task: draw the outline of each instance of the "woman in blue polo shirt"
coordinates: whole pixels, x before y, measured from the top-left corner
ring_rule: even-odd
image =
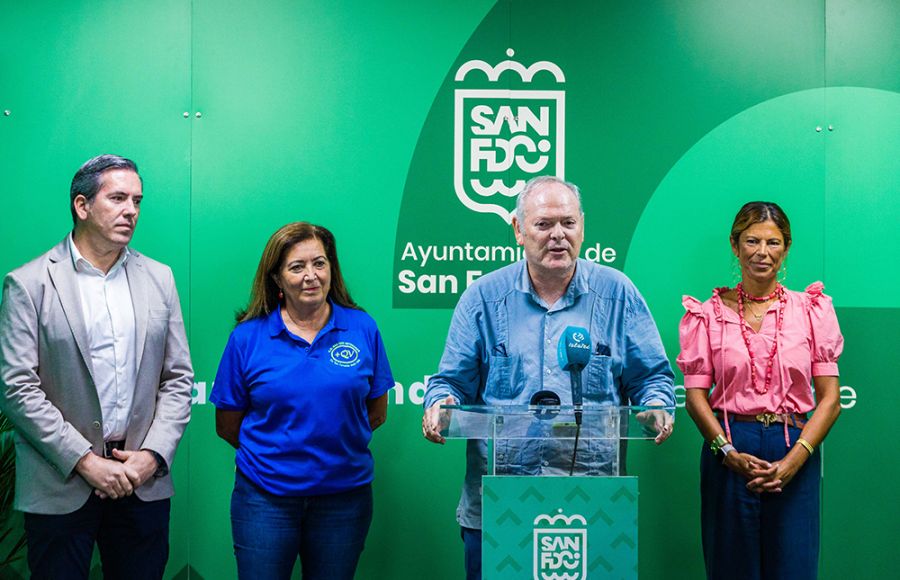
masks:
[[[231,509],[234,547],[240,579],[288,579],[299,555],[304,580],[353,578],[372,517],[373,458],[368,448],[373,430],[386,421],[387,393],[394,383],[379,331],[373,319],[352,301],[341,274],[333,234],[323,227],[299,221],[284,226],[270,236],[253,282],[249,307],[237,316],[238,323],[226,344],[210,399],[216,407],[216,433],[236,448],[236,474]]]

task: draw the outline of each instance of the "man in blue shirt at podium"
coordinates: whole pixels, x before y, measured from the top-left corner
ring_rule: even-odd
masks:
[[[528,405],[536,392],[553,391],[564,405],[572,405],[569,374],[557,362],[557,343],[569,325],[590,329],[592,352],[584,374],[584,404],[674,406],[673,374],[646,302],[628,278],[619,271],[578,258],[584,235],[584,216],[578,187],[551,175],[532,178],[519,195],[512,223],[517,243],[524,247],[525,259],[477,279],[462,295],[455,309],[438,372],[429,379],[424,401],[423,434],[431,442],[442,443],[440,406],[448,404],[479,405]],[[486,442],[470,439],[467,448],[467,471],[457,514],[465,549],[466,574],[469,580],[481,578],[481,479],[487,470]],[[558,453],[532,458],[529,474],[567,474],[571,458]],[[607,475],[603,454],[590,454],[588,462],[578,462],[579,475]],[[657,444],[665,440],[672,432],[671,416],[660,412],[664,419],[658,426]]]

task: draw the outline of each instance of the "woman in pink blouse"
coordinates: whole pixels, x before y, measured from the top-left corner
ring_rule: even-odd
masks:
[[[683,299],[686,312],[680,324],[681,351],[676,362],[684,374],[687,409],[707,443],[701,457],[701,514],[703,547],[708,579],[816,578],[819,546],[819,502],[820,456],[816,451],[840,413],[837,359],[842,352],[843,340],[832,303],[818,281],[801,293],[785,289],[776,277],[792,244],[789,220],[777,203],[752,202],[742,206],[733,223],[729,242],[741,268],[741,282],[734,288],[714,288],[711,298],[702,303],[690,296]]]

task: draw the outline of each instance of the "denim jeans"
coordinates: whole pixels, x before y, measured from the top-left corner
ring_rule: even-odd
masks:
[[[746,479],[724,466],[704,445],[701,457],[701,504],[702,538],[708,580],[811,580],[816,579],[819,549],[820,479],[821,454],[811,455],[782,493],[755,493],[746,489]],[[780,461],[788,451],[784,437],[784,427],[780,422],[767,427],[757,422],[731,422],[731,433],[735,448],[770,462]],[[794,445],[802,430],[789,426],[790,443]]]
[[[482,562],[482,530],[464,527],[461,527],[461,537],[464,543],[464,559],[466,575],[466,580],[481,580],[482,574],[481,570]]]
[[[259,580],[290,579],[295,561],[299,555],[304,580],[349,580],[353,578],[372,518],[372,492],[370,484],[342,493],[316,496],[284,497],[274,495],[262,490],[237,471],[231,506],[232,531],[239,578],[243,580]]]

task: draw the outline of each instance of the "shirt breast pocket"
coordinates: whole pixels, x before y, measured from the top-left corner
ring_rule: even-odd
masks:
[[[586,383],[583,387],[585,395],[594,395],[593,399],[608,400],[604,395],[613,391],[613,385],[611,368],[612,360],[612,356],[600,355],[592,355],[586,371]]]
[[[494,356],[489,359],[489,370],[485,385],[485,401],[494,402],[499,399],[508,400],[513,398],[522,388],[521,382],[517,377],[520,366],[516,356]]]

